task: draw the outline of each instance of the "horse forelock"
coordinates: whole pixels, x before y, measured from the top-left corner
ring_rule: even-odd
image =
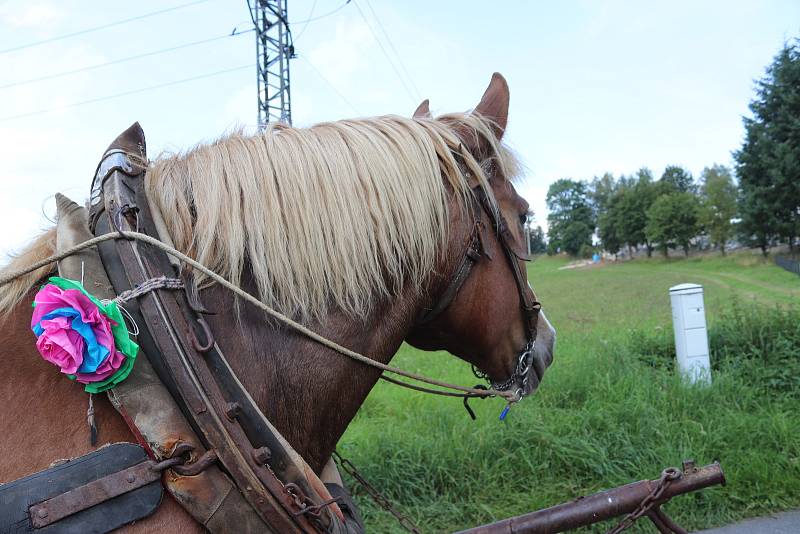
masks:
[[[495,140],[488,122],[473,114],[454,114],[438,119],[413,119],[391,116],[323,123],[305,129],[274,124],[253,137],[236,132],[210,144],[198,146],[184,153],[163,155],[151,164],[146,181],[147,198],[160,210],[176,247],[193,255],[199,261],[240,285],[245,267],[250,270],[261,299],[279,311],[302,320],[321,319],[334,307],[354,317],[366,317],[377,301],[396,295],[410,283],[420,287],[439,263],[448,234],[451,195],[465,208],[470,200],[470,183],[466,173],[488,188],[485,161],[479,161],[462,147],[465,127],[474,137],[488,140],[505,177],[513,176],[517,160]]]

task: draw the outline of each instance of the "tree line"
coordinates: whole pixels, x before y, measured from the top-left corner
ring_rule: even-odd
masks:
[[[756,95],[749,105],[753,116],[744,118],[745,138],[741,147],[733,153],[735,169],[716,164],[704,169],[697,180],[684,168],[678,165],[669,165],[657,179],[649,168],[643,167],[632,175],[614,176],[608,173],[590,180],[561,179],[551,184],[547,194],[548,228],[546,244],[541,227],[529,231],[532,252],[566,252],[571,255],[587,257],[599,248],[615,255],[625,248],[629,254],[643,248],[649,257],[656,249],[666,256],[670,248],[681,249],[687,256],[692,245],[699,242],[701,237],[725,254],[726,246],[734,239],[743,244],[760,247],[765,256],[771,245],[785,242],[793,253],[800,230],[800,40],[785,44],[756,85]]]

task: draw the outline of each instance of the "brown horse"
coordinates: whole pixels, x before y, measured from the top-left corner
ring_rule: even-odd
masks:
[[[494,384],[504,382],[515,373],[519,354],[531,342],[519,292],[499,237],[485,213],[469,210],[472,186],[483,183],[494,206],[508,224],[507,240],[518,256],[525,247],[522,224],[529,208],[513,187],[514,160],[501,143],[508,116],[509,90],[503,77],[496,73],[474,112],[431,118],[424,102],[413,118],[387,117],[323,124],[305,130],[278,127],[251,138],[233,136],[182,155],[160,158],[148,170],[147,199],[161,210],[176,247],[230,278],[277,309],[299,319],[323,336],[387,364],[404,341],[426,350],[446,350],[484,371]],[[206,284],[202,292],[205,305],[216,313],[208,320],[233,369],[271,422],[319,474],[352,418],[379,378],[380,371],[344,357],[291,330],[266,320],[262,311],[237,300],[222,287]],[[86,423],[86,394],[37,356],[30,327],[32,288],[52,271],[46,268],[0,290],[0,344],[4,369],[0,382],[0,450],[0,483],[43,469],[56,460],[89,453]],[[129,527],[125,531],[197,532],[200,528],[170,498],[153,516]],[[447,306],[424,324],[418,319],[437,306],[460,267],[478,219],[482,254]],[[96,402],[100,444],[135,440],[126,425],[104,397]],[[552,360],[555,333],[542,313],[535,331],[535,355],[548,365]],[[14,270],[53,253],[53,233],[48,231],[7,267]],[[536,388],[540,377],[531,377],[524,395]]]

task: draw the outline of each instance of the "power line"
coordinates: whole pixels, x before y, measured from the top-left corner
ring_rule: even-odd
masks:
[[[169,12],[188,7],[209,1],[210,0],[195,0],[195,1],[152,12],[116,21],[74,32],[21,45],[0,50],[0,54],[4,54],[57,41],[89,33],[135,21]]]
[[[298,56],[304,60],[312,69],[333,91],[342,101],[346,104],[358,115],[363,115],[320,71],[309,59],[302,55]]]
[[[61,106],[33,111],[11,116],[4,117],[0,118],[0,122],[4,122],[8,121],[77,107],[85,105],[114,99],[139,93],[212,77],[237,71],[247,69],[251,69],[253,65],[244,65],[236,67],[230,68],[164,83],[123,92],[71,103]]]
[[[306,20],[301,22],[305,23],[301,29],[299,33],[298,31],[297,40],[304,33],[307,28],[309,23],[312,19],[314,11],[316,7],[318,0],[314,0]],[[297,24],[297,22],[292,22],[292,24]]]
[[[371,4],[370,0],[365,0],[368,7],[390,47],[396,56],[401,67],[419,100],[422,100],[421,94],[414,82],[413,77],[411,76],[406,68],[401,56],[396,49],[389,35],[385,29],[380,19]]]
[[[354,1],[353,3],[364,21],[367,24],[368,28],[375,39],[388,62],[392,68],[411,99],[412,104],[415,104],[417,99],[412,93],[408,86],[383,45],[359,6],[357,2]]]
[[[212,42],[219,40],[237,36],[254,31],[254,29],[245,30],[240,32],[235,29],[233,33],[223,35],[206,39],[135,55],[75,69],[52,74],[11,83],[0,86],[1,90],[66,76],[126,62],[195,46]]]
[[[327,13],[320,15],[316,17],[308,18],[304,20],[296,21],[291,21],[291,24],[297,24],[313,22],[327,17],[332,15],[336,13],[341,10],[349,4],[353,0],[346,0],[344,3],[335,9]],[[311,14],[308,15],[311,17]]]

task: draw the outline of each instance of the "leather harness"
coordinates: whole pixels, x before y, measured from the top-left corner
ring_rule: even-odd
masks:
[[[178,440],[168,455],[185,457],[185,464],[175,469],[179,475],[191,476],[218,462],[261,521],[261,525],[237,531],[312,532],[347,532],[348,526],[319,493],[296,463],[296,454],[263,415],[231,369],[202,316],[206,311],[199,299],[198,292],[189,272],[177,272],[165,253],[134,241],[121,239],[100,245],[100,255],[117,294],[160,276],[181,276],[186,292],[162,289],[145,294],[127,308],[140,328],[139,342],[158,376],[170,392],[204,448]],[[90,207],[90,228],[96,234],[125,230],[142,232],[157,236],[143,187],[146,156],[143,133],[136,123],[112,144],[100,164],[92,188],[92,203]]]

